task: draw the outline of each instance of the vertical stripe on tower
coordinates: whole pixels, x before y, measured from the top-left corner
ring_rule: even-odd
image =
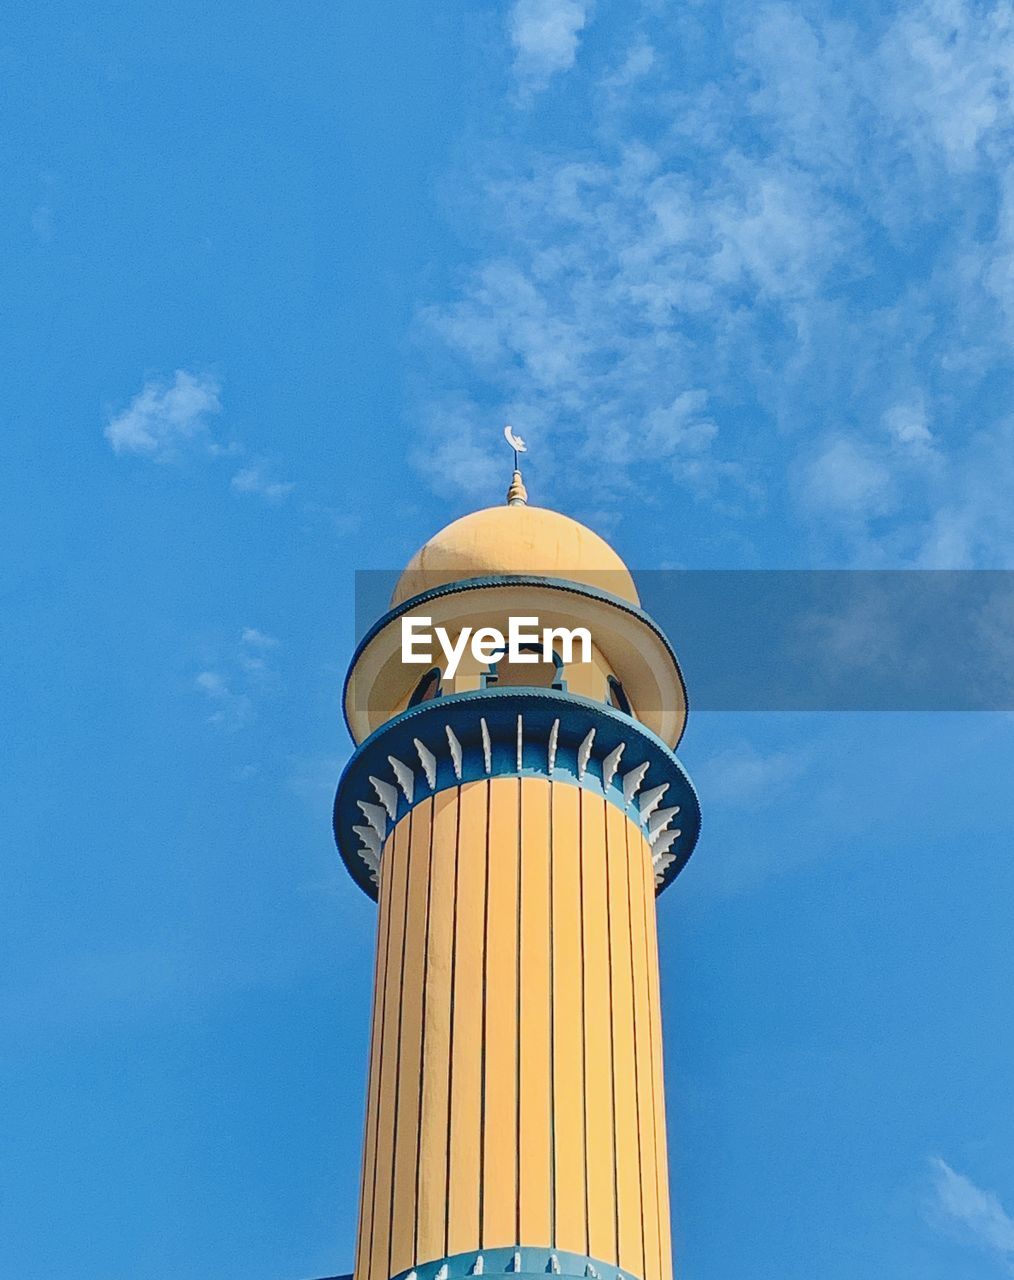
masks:
[[[650,989],[648,948],[646,944],[645,859],[650,863],[649,851],[641,833],[633,823],[627,822],[628,883],[631,914],[635,1066],[640,1143],[642,1203],[645,1248],[644,1280],[661,1280],[664,1274],[660,1244],[657,1145],[651,1026],[653,1011]]]
[[[626,835],[627,819],[615,806],[606,804],[608,899],[609,907],[615,1126],[618,1241],[618,1259],[622,1268],[639,1276],[644,1274],[643,1221],[638,1135],[637,1087],[634,1054],[634,1001]]]
[[[581,805],[584,985],[583,990],[585,1059],[586,1067],[585,1094],[589,1242],[588,1255],[613,1263],[617,1262],[613,1098],[608,918],[606,893],[605,800],[583,789],[580,794]]]
[[[521,784],[520,1045],[520,1174],[519,1182],[520,1240],[529,1246],[553,1245],[551,1220],[552,1102],[550,924],[550,785],[547,780],[526,777]]]
[[[555,1246],[580,1254],[588,1254],[587,1215],[585,1188],[585,1139],[582,1004],[583,967],[582,962],[579,823],[579,790],[566,784],[554,783],[551,788],[552,820],[553,1031],[554,1111],[554,1174],[556,1229]]]
[[[430,839],[432,827],[433,798],[429,796],[412,813],[408,852],[406,912],[402,975],[398,1070],[393,1161],[393,1187],[391,1213],[391,1249],[389,1269],[391,1274],[408,1269],[415,1260],[415,1239],[419,1104],[422,1061],[423,986],[425,967],[426,917],[430,876]]]
[[[484,1071],[481,1248],[516,1244],[517,1163],[517,1140],[516,1129],[518,1029],[517,1022],[517,945],[519,838],[518,815],[521,780],[517,778],[493,778],[490,783],[486,918],[484,1034],[485,1056]]]
[[[419,1143],[417,1260],[440,1257],[445,1253],[448,1194],[448,1125],[452,972],[458,812],[458,788],[434,796],[429,923],[426,960],[427,967]]]
[[[453,1002],[450,1103],[450,1148],[453,1158],[449,1166],[447,1253],[451,1255],[475,1248],[479,1237],[479,1208],[481,1164],[481,1115],[483,1074],[482,1031],[486,850],[487,842],[488,782],[480,781],[461,785]]]
[[[666,1135],[662,1043],[661,1006],[659,984],[659,963],[653,868],[649,854],[645,861],[644,896],[646,945],[648,954],[648,969],[651,1006],[653,1083],[655,1096],[656,1159],[658,1172],[659,1228],[662,1278],[666,1280],[672,1275],[672,1254]]]

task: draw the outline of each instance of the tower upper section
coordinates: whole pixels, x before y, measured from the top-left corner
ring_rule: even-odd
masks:
[[[507,505],[466,514],[437,533],[413,556],[397,581],[387,612],[372,625],[354,653],[344,692],[344,712],[357,749],[343,776],[335,808],[335,834],[349,869],[366,891],[373,893],[388,833],[424,798],[475,779],[532,775],[594,791],[637,821],[650,845],[657,885],[664,887],[686,861],[696,840],[700,812],[688,778],[673,753],[686,723],[687,701],[679,664],[666,636],[642,607],[630,570],[606,541],[577,521],[510,496]],[[429,648],[405,647],[418,628]],[[510,495],[524,494],[517,471]]]
[[[672,748],[679,742],[686,720],[686,694],[678,662],[663,632],[642,609],[630,570],[606,541],[582,524],[557,512],[520,503],[476,511],[449,524],[417,551],[399,577],[388,612],[367,632],[354,657],[345,688],[344,709],[350,732],[358,743],[409,708],[429,699],[507,686],[557,689],[610,706],[637,719]],[[591,642],[590,659],[579,664],[517,663],[475,660],[470,649],[452,668],[436,654],[429,668],[405,663],[403,644],[405,622],[424,618],[456,644],[465,630],[488,628],[507,634],[511,617],[537,619],[541,629],[588,630]]]

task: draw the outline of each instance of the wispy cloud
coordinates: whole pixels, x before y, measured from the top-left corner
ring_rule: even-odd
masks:
[[[237,640],[227,651],[219,654],[216,661],[197,673],[194,679],[194,689],[204,698],[208,708],[207,722],[226,733],[234,733],[246,727],[256,718],[258,697],[276,689],[278,681],[269,657],[279,648],[279,640],[256,628],[245,627]]]
[[[931,1221],[966,1242],[984,1250],[1004,1264],[1007,1271],[1014,1273],[1014,1220],[994,1193],[982,1189],[966,1176],[957,1172],[939,1156],[930,1161],[933,1183],[931,1199],[927,1207]]]
[[[725,20],[714,24],[695,8],[640,7],[619,30],[614,67],[602,72],[572,66],[570,88],[585,95],[587,127],[578,143],[537,154],[519,150],[484,178],[490,250],[469,264],[450,299],[422,311],[422,322],[440,351],[447,392],[428,407],[435,439],[455,417],[465,424],[467,464],[441,473],[441,483],[473,484],[497,444],[474,424],[509,419],[528,431],[532,464],[553,477],[559,501],[594,490],[619,509],[631,491],[675,484],[692,496],[708,496],[720,538],[736,519],[747,529],[762,510],[776,507],[820,560],[855,564],[1000,565],[1014,562],[1014,508],[1010,505],[1012,412],[995,388],[1014,371],[1014,184],[1008,159],[1014,100],[1007,90],[1014,59],[1014,23],[1007,5],[956,0],[915,0],[898,8],[875,33],[802,4],[720,5]],[[512,40],[545,76],[574,63],[584,6],[518,5],[512,11]],[[543,10],[571,15],[559,27],[534,21]]]
[[[892,472],[885,458],[877,456],[876,451],[849,435],[825,435],[819,442],[818,451],[806,467],[799,490],[800,499],[809,510],[821,516],[832,514],[838,519],[862,525],[877,516],[889,514],[896,506],[898,497]]]
[[[171,463],[186,457],[202,457],[208,460],[236,458],[247,452],[244,445],[233,437],[226,444],[212,436],[211,420],[222,412],[221,384],[216,376],[178,369],[169,380],[150,379],[125,409],[111,418],[105,429],[105,436],[116,455],[134,455],[160,463]],[[292,495],[296,487],[294,482],[278,479],[264,459],[254,458],[238,468],[231,477],[230,487],[234,493],[257,497],[272,505],[280,504]]]
[[[250,723],[254,715],[253,701],[248,694],[236,691],[228,677],[219,671],[210,669],[199,672],[194,681],[195,688],[207,699],[211,707],[207,718],[209,724],[228,732],[235,732]]]
[[[237,658],[239,664],[246,673],[261,676],[269,672],[269,656],[279,647],[279,640],[254,628],[245,628],[241,635]]]
[[[700,786],[711,804],[753,809],[771,804],[805,773],[813,760],[813,749],[806,747],[762,752],[747,741],[738,741],[700,762],[694,770]]]
[[[263,651],[270,651],[278,647],[279,641],[275,638],[255,628],[247,627],[241,632],[241,643],[253,649]]]
[[[242,468],[234,474],[231,480],[231,487],[235,493],[258,496],[271,503],[279,503],[291,495],[295,488],[294,482],[284,482],[272,478],[265,463],[259,462]]]
[[[580,33],[590,19],[592,8],[591,0],[515,0],[510,13],[509,24],[511,40],[515,53],[514,69],[519,90],[523,96],[545,88],[556,73],[568,70],[575,63]]]
[[[123,411],[111,418],[105,429],[106,438],[116,454],[133,454],[164,462],[174,459],[186,448],[198,444],[212,446],[209,420],[221,412],[220,383],[216,377],[179,369],[170,381],[150,380]]]

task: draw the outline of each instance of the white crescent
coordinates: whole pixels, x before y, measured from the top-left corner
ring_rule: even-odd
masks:
[[[519,453],[527,451],[526,445],[523,439],[515,434],[511,426],[507,424],[504,428],[504,436],[510,446]]]

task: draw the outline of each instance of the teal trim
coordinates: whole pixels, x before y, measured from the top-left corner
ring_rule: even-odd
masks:
[[[367,833],[377,849],[387,831],[423,798],[462,783],[494,776],[539,776],[595,791],[639,823],[650,839],[654,810],[679,806],[679,814],[669,820],[676,834],[655,869],[662,874],[658,891],[667,886],[685,865],[698,839],[701,819],[699,802],[689,778],[671,748],[641,723],[606,705],[580,696],[548,689],[494,688],[445,696],[407,709],[372,734],[355,752],[341,776],[334,805],[334,832],[339,851],[351,875],[370,897],[378,896],[367,849],[355,828],[367,829],[369,811],[380,829]],[[642,813],[638,799],[666,783],[666,792],[647,813]],[[399,781],[391,757],[412,774],[411,801]],[[638,785],[628,800],[622,781],[633,773]],[[624,744],[617,767],[609,773],[604,764]],[[521,721],[520,759],[518,744],[518,717]]]
[[[396,1274],[391,1280],[460,1280],[478,1275],[513,1275],[544,1278],[557,1274],[569,1277],[586,1277],[590,1280],[639,1280],[637,1273],[620,1270],[616,1265],[586,1256],[544,1247],[515,1246],[468,1252],[431,1260]]]
[[[666,635],[647,613],[623,598],[569,580],[533,575],[501,575],[466,579],[442,585],[408,599],[377,620],[356,647],[343,687],[341,703],[343,718],[350,735],[354,737],[345,709],[352,673],[363,651],[378,633],[402,615],[416,610],[431,600],[479,588],[522,586],[557,589],[608,603],[642,622],[661,641],[669,656],[681,687],[688,715],[690,707],[686,685],[675,653]],[[677,748],[683,732],[675,744]]]

